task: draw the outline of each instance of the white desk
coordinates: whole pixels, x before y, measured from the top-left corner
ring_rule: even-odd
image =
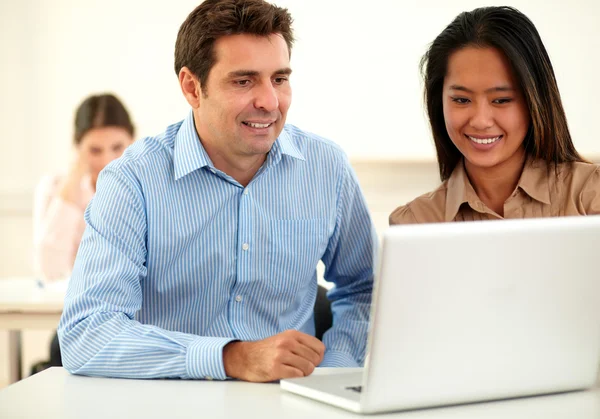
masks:
[[[31,278],[13,278],[9,279],[0,279],[0,330],[9,330],[9,383],[17,382],[21,377],[21,331],[25,329],[57,329],[63,307],[63,302],[66,289],[66,282],[62,281],[44,286],[35,279]]]
[[[326,419],[355,418],[359,415],[281,391],[278,384],[256,384],[232,381],[228,382],[180,380],[137,380],[94,378],[70,375],[62,368],[51,368],[10,386],[0,391],[0,418],[70,419],[75,418],[97,419],[114,418],[143,419],[186,418],[253,418],[262,419],[279,418],[292,419],[297,418]],[[419,419],[529,419],[540,417],[546,419],[600,419],[600,388],[588,391],[510,400],[382,415],[386,418]],[[329,373],[331,369],[323,369],[316,373]]]

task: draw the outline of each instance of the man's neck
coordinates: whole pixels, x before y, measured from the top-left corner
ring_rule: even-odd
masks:
[[[526,154],[524,150],[519,155],[515,155],[505,162],[497,166],[490,168],[480,168],[472,166],[465,159],[465,168],[470,181],[479,198],[491,209],[501,216],[504,216],[504,204],[516,188],[520,178],[526,158]]]
[[[204,148],[211,159],[215,167],[233,178],[245,187],[249,184],[252,179],[266,160],[266,155],[238,156],[229,156],[203,142]]]
[[[245,187],[248,185],[265,161],[268,154],[231,154],[231,150],[226,150],[217,142],[207,140],[207,135],[203,140],[202,130],[198,123],[198,118],[194,114],[194,123],[196,131],[201,143],[212,162],[215,168],[230,176]]]

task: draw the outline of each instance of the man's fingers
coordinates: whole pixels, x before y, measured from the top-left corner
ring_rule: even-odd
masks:
[[[325,347],[323,343],[318,339],[314,337],[304,333],[298,332],[296,338],[299,342],[312,350],[319,356],[319,364],[322,359],[324,355],[325,351]]]
[[[304,374],[300,369],[287,365],[281,365],[279,371],[278,378],[274,378],[276,379],[295,378],[304,376]]]
[[[315,366],[319,365],[322,360],[322,356],[319,355],[316,351],[309,347],[298,341],[297,340],[291,349],[292,353],[301,357],[309,361]]]
[[[302,357],[290,352],[285,354],[281,356],[280,360],[281,364],[289,366],[297,369],[301,371],[303,376],[308,376],[314,371],[315,367],[313,363],[306,359]]]

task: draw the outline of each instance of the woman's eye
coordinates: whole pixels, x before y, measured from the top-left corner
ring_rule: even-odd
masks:
[[[452,98],[452,101],[459,104],[466,104],[470,102],[469,99],[465,98],[456,97]]]

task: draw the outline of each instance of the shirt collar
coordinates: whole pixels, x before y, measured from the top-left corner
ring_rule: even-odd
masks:
[[[194,122],[193,112],[191,111],[183,121],[175,137],[174,152],[174,167],[175,179],[177,180],[198,169],[207,166],[213,167],[213,164],[202,144],[197,133]]]
[[[307,160],[306,159],[294,143],[292,139],[291,135],[286,128],[284,128],[270,150],[267,162],[268,165],[273,165],[277,163],[281,160],[282,155],[286,155],[299,160],[303,161]]]
[[[474,209],[477,209],[480,201],[469,180],[465,170],[463,160],[461,160],[454,169],[448,181],[446,206],[445,211],[445,221],[452,221],[456,216],[462,204],[467,203]],[[542,160],[527,159],[517,186],[534,199],[545,204],[550,204],[548,166],[546,162]]]
[[[550,204],[549,168],[547,163],[543,160],[539,159],[538,160],[530,159],[525,164],[518,186],[532,198],[545,204]]]
[[[456,166],[448,180],[447,189],[447,195],[445,213],[445,221],[448,222],[454,220],[462,204],[467,203],[473,208],[475,208],[479,200],[469,180],[464,168],[463,159]]]
[[[206,166],[215,167],[201,142],[197,133],[194,122],[193,112],[191,110],[189,115],[182,123],[176,135],[174,150],[174,163],[175,179],[177,180],[196,170]],[[277,164],[281,159],[282,155],[286,155],[299,160],[305,161],[305,158],[292,140],[290,133],[285,128],[271,148],[267,161],[267,166],[271,166]]]

